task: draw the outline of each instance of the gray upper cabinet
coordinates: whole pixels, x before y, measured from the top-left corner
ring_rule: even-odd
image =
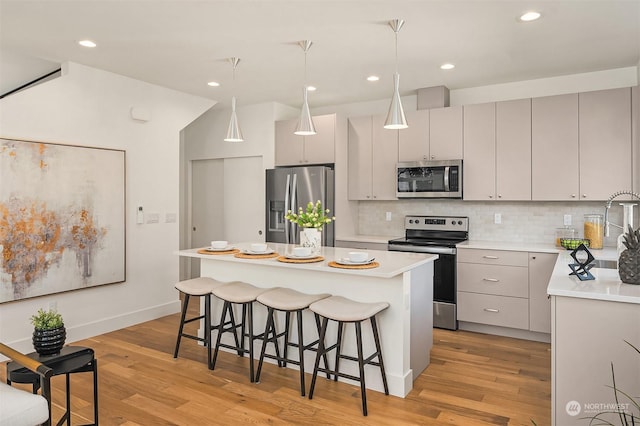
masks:
[[[413,111],[408,111],[405,113],[407,121],[409,127],[398,131],[398,158],[400,162],[415,161],[425,161],[430,159],[429,154],[430,139],[429,130],[429,122],[430,110],[417,110]]]
[[[464,200],[531,200],[531,99],[517,100],[464,106]]]
[[[496,128],[495,124],[496,104],[492,103],[469,105],[464,105],[464,162],[463,185],[464,191],[463,196],[465,200],[492,200],[496,198]]]
[[[348,121],[348,200],[395,200],[396,163],[398,162],[398,132],[394,130],[388,130],[383,128],[385,116],[366,116],[362,117],[351,117]]]
[[[313,116],[314,125],[318,134],[310,136],[299,136],[294,134],[297,125],[298,119],[276,121],[275,126],[275,166],[290,166],[320,164],[329,164],[335,162],[335,138],[336,114]]]
[[[579,147],[580,169],[580,198],[584,200],[606,200],[613,192],[621,190],[632,190],[632,149],[631,126],[631,88],[623,88],[581,93],[579,95]]]
[[[463,158],[463,106],[454,106],[451,107],[431,109],[429,120],[429,158],[432,160],[442,160],[459,159]]]
[[[532,98],[532,105],[532,200],[539,200],[560,201],[565,200],[578,200],[579,190],[578,126],[578,94],[568,94],[555,96]]]
[[[496,102],[496,196],[498,200],[531,200],[531,99],[522,99],[518,100]]]

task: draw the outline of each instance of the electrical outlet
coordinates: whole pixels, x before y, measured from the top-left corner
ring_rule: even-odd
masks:
[[[392,219],[392,213],[390,212],[386,212],[386,221],[391,221]]]
[[[494,223],[497,224],[501,224],[502,220],[501,215],[500,213],[495,213],[494,216]]]
[[[572,216],[569,214],[565,214],[563,220],[564,225],[567,226],[571,225],[572,223]]]

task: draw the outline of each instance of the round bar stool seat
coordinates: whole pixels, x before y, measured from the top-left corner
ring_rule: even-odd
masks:
[[[299,366],[301,396],[305,396],[304,363],[304,350],[316,350],[319,339],[304,345],[302,312],[315,302],[327,298],[331,294],[305,294],[292,289],[284,288],[275,288],[258,296],[256,300],[268,308],[267,321],[263,335],[263,343],[256,375],[256,381],[259,381],[263,363],[265,357],[275,360],[284,367],[289,362]],[[290,320],[292,313],[296,313],[296,318],[298,330],[298,342],[294,343],[289,341]],[[282,333],[278,334],[275,327],[275,311],[285,312],[285,329]],[[298,360],[289,359],[287,355],[289,346],[298,347]],[[266,354],[266,347],[269,342],[274,343],[276,355]],[[284,354],[280,356],[279,351],[278,338],[284,336]],[[320,321],[317,313],[315,318],[318,335],[320,331]],[[328,367],[326,354],[324,358],[325,366]]]
[[[228,284],[208,277],[200,277],[181,281],[175,284],[175,288],[184,295],[181,312],[181,319],[173,357],[177,359],[182,336],[195,340],[200,341],[207,347],[207,359],[208,367],[211,368],[211,336],[212,328],[218,328],[211,325],[211,313],[210,309],[211,293],[214,289]],[[205,297],[205,313],[196,317],[186,318],[190,296]],[[204,320],[204,337],[184,333],[184,325],[190,322]]]
[[[247,352],[249,356],[250,372],[250,381],[254,383],[254,361],[253,340],[262,338],[262,335],[255,335],[253,324],[253,303],[259,295],[269,290],[264,288],[259,288],[247,283],[236,281],[228,285],[217,287],[211,293],[224,302],[222,312],[219,331],[211,364],[214,370],[218,353],[220,347],[235,350],[241,357]],[[232,304],[237,304],[242,305],[242,318],[240,324],[235,323]],[[222,334],[227,332],[232,332],[235,340],[235,346],[221,343]],[[245,349],[244,342],[247,337],[249,340],[248,349]],[[242,329],[238,340],[237,331],[238,326]],[[225,319],[229,314],[230,320]],[[232,326],[227,326],[230,322]],[[246,330],[248,322],[248,332]]]
[[[367,417],[366,387],[364,365],[374,365],[380,368],[385,394],[389,394],[378,331],[375,316],[390,306],[387,302],[368,303],[358,302],[339,296],[333,296],[310,304],[309,309],[323,318],[320,332],[319,343],[308,399],[312,399],[317,375],[319,371],[334,375],[335,381],[339,376],[360,382],[363,415]],[[357,357],[341,354],[343,327],[345,323],[354,323],[356,334]],[[361,323],[367,319],[370,320],[376,349],[374,353],[365,358],[363,354],[362,335]],[[329,319],[338,322],[337,342],[327,348],[324,342]],[[339,372],[339,362],[342,359],[358,362],[359,376]],[[335,349],[336,351],[334,370],[327,369],[325,362],[325,368],[319,368],[320,357]],[[379,361],[374,361],[375,357]]]

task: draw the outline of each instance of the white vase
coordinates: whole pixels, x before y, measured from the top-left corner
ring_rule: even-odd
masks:
[[[312,249],[312,253],[319,256],[321,249],[321,231],[316,228],[302,228],[300,232],[300,245],[304,247],[309,247]]]

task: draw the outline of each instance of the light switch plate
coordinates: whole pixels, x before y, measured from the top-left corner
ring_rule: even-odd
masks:
[[[392,213],[390,212],[386,212],[386,221],[391,221],[392,219]]]
[[[497,224],[501,224],[502,219],[501,218],[501,213],[495,213],[494,216],[494,223]]]

